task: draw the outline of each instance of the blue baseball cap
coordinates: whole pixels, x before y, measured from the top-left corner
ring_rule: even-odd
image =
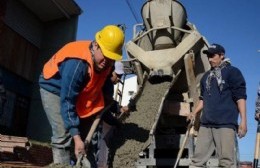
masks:
[[[204,50],[203,53],[208,55],[221,54],[221,53],[225,54],[225,50],[224,47],[218,44],[211,44],[213,45],[209,46],[208,50]]]

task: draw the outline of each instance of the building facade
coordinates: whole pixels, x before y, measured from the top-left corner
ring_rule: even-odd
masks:
[[[6,134],[18,136],[26,136],[30,138],[43,141],[47,141],[51,134],[49,125],[41,104],[38,82],[38,78],[44,63],[59,49],[66,43],[76,40],[77,27],[78,23],[78,18],[82,11],[78,5],[72,0],[37,0],[37,2],[33,0],[0,0],[0,69],[2,72],[4,85],[6,89],[7,100],[5,104],[3,113],[0,116],[0,134]]]

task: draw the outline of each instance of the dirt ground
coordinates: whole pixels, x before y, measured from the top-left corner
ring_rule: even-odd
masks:
[[[113,140],[112,154],[112,166],[110,167],[117,168],[131,168],[135,167],[135,163],[138,159],[138,155],[149,143],[149,133],[152,126],[154,122],[156,114],[158,110],[163,96],[168,88],[170,83],[166,82],[159,84],[151,84],[148,82],[146,82],[146,85],[143,91],[142,95],[137,103],[137,111],[131,113],[130,117],[126,119],[124,124],[121,129],[116,132],[116,136]],[[114,152],[114,158],[113,156]]]

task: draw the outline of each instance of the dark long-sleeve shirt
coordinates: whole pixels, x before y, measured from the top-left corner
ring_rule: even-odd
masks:
[[[217,81],[215,78],[212,79],[210,93],[206,89],[206,81],[208,76],[210,72],[205,73],[201,80],[201,98],[203,101],[203,110],[201,118],[201,124],[205,126],[214,127],[219,127],[236,128],[237,126],[238,117],[239,113],[237,105],[237,100],[242,99],[247,99],[246,91],[246,83],[242,74],[238,68],[229,65],[221,70],[222,77],[223,89],[221,92],[218,86]]]

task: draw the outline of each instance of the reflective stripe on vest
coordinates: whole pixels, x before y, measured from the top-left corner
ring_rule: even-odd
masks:
[[[44,66],[43,71],[43,75],[45,79],[49,79],[55,75],[59,71],[58,66],[64,61],[69,58],[76,58],[84,60],[88,62],[89,67],[88,71],[90,79],[84,89],[79,93],[76,104],[76,110],[79,117],[82,118],[88,117],[98,112],[104,108],[104,100],[103,95],[102,88],[108,75],[110,74],[111,68],[105,71],[98,73],[94,72],[94,65],[89,47],[92,41],[78,41],[69,43],[59,50]]]

